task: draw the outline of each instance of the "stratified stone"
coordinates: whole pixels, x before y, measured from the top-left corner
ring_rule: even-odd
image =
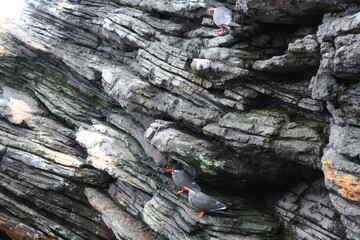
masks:
[[[113,184],[110,184],[109,189],[109,193],[115,202],[126,209],[126,211],[136,217],[141,217],[143,212],[143,209],[146,203],[150,200],[151,200],[152,196],[145,192],[140,189],[136,188],[122,180],[117,180],[117,182]]]
[[[103,71],[103,84],[106,91],[112,96],[119,101],[122,107],[130,111],[140,112],[154,116],[159,116],[164,114],[169,115],[176,119],[187,121],[198,126],[202,126],[213,119],[218,117],[221,112],[217,109],[206,109],[199,107],[187,100],[166,92],[162,92],[148,83],[141,80],[141,79],[125,69],[117,68],[110,68]]]
[[[206,126],[206,131],[214,131],[222,138],[226,139],[226,144],[236,149],[231,151],[229,148],[220,148],[219,145],[175,128],[174,123],[157,120],[147,130],[145,136],[155,148],[175,161],[179,163],[201,181],[205,182],[212,185],[229,186],[236,188],[251,189],[255,186],[260,191],[270,188],[277,188],[282,184],[280,179],[287,178],[293,178],[294,174],[301,176],[301,167],[295,170],[290,168],[288,160],[296,157],[295,156],[293,148],[297,148],[300,153],[296,156],[303,165],[321,164],[320,163],[304,162],[310,159],[305,152],[309,150],[314,143],[301,145],[302,141],[297,141],[293,140],[292,142],[281,141],[279,136],[274,149],[269,146],[268,149],[263,149],[264,154],[258,155],[262,157],[254,158],[251,156],[250,152],[254,151],[257,138],[256,134],[245,134],[242,139],[231,140],[231,132],[236,131],[229,126],[225,129],[210,125]],[[304,134],[304,138],[315,140],[319,137],[314,130],[307,129],[302,126],[298,126],[289,124],[290,129],[282,130],[280,134],[285,139],[300,131]],[[285,161],[280,161],[274,156],[282,156]],[[235,125],[237,121],[229,121],[225,123]],[[246,124],[239,122],[237,126],[246,127]],[[238,142],[243,139],[246,143],[242,144]],[[263,126],[262,130],[258,128],[259,132],[267,128]],[[219,135],[225,132],[230,133],[226,135]],[[262,142],[259,141],[259,149]],[[264,171],[258,170],[264,167]],[[261,138],[266,140],[266,136]],[[254,142],[250,142],[250,137]],[[278,151],[275,153],[271,151]]]
[[[197,217],[197,211],[189,206],[186,199],[181,199],[177,200],[176,205],[167,196],[157,195],[147,202],[144,208],[144,220],[148,225],[157,230],[167,237],[172,240],[183,239],[206,239],[215,236],[219,239],[225,239],[230,236],[234,237],[237,236],[246,239],[272,239],[274,235],[279,230],[279,225],[272,216],[262,213],[261,210],[256,209],[256,204],[251,203],[247,199],[243,199],[234,197],[231,200],[238,215],[236,218],[228,218],[220,216],[206,216],[201,219]],[[160,225],[158,219],[165,219],[165,221]],[[224,231],[226,228],[226,234]]]
[[[100,212],[103,220],[112,230],[118,239],[129,239],[133,240],[144,239],[154,240],[156,239],[160,240],[165,238],[163,238],[154,234],[147,228],[145,224],[138,220],[137,220],[129,214],[117,207],[116,204],[99,191],[95,189],[89,188],[85,188],[84,192],[88,199],[91,205]]]
[[[151,145],[148,142],[144,137],[144,135],[146,130],[144,126],[131,117],[124,114],[116,114],[114,113],[107,116],[107,121],[113,124],[120,129],[124,131],[137,140],[145,152],[147,156],[151,157],[154,162],[155,162],[157,166],[165,167],[167,163],[166,158]],[[148,160],[145,164],[154,166],[152,165],[152,161]]]
[[[359,167],[358,134],[360,125],[358,118],[360,111],[358,90],[360,86],[358,81],[359,77],[359,67],[357,63],[359,56],[358,50],[359,40],[359,12],[353,13],[351,11],[347,14],[326,14],[320,26],[317,35],[322,53],[322,58],[320,67],[317,74],[312,81],[312,91],[314,98],[323,99],[328,100],[327,107],[333,118],[333,123],[330,127],[330,135],[328,148],[322,157],[323,169],[325,176],[325,181],[327,188],[331,190],[331,200],[334,206],[340,212],[342,221],[346,229],[348,239],[356,239],[360,236],[359,232],[360,224],[356,219],[358,214],[354,214],[356,208],[359,207],[360,197]],[[352,212],[347,211],[352,208]]]
[[[270,0],[259,1],[255,0],[239,0],[236,4],[238,9],[254,18],[259,21],[269,23],[294,24],[298,25],[315,23],[321,20],[321,15],[327,12],[341,9],[346,1],[342,0],[332,0],[324,2],[320,0],[292,1],[288,1],[278,0],[274,1]]]
[[[308,71],[314,69],[315,69],[319,66],[320,62],[319,45],[314,35],[306,35],[303,39],[299,39],[294,42],[289,44],[288,48],[288,52],[290,52],[280,56],[275,56],[270,59],[266,60],[259,60],[254,63],[252,67],[256,70],[279,73],[292,73]]]
[[[146,192],[151,193],[157,188],[157,181],[143,173],[152,171],[152,169],[141,162],[148,161],[148,158],[138,142],[130,136],[122,132],[118,132],[110,127],[98,122],[88,129],[79,129],[76,140],[84,147],[87,149],[88,155],[86,161],[95,168],[107,172],[116,179],[121,179],[141,189]]]
[[[298,55],[289,53],[285,55],[273,57],[268,60],[258,61],[254,63],[253,67],[255,70],[271,72],[280,73],[290,73],[308,71],[306,70],[316,69],[319,64],[319,59],[311,55]]]
[[[302,239],[306,240],[319,239],[343,239],[345,236],[345,229],[341,222],[339,213],[334,210],[327,190],[324,185],[323,180],[318,180],[309,185],[307,184],[301,184],[282,195],[275,205],[275,208],[278,215],[282,220],[286,229],[286,239]]]
[[[233,20],[241,25],[224,36],[218,36],[219,30],[206,8],[219,4],[215,1],[94,0],[64,1],[29,0],[26,8],[18,19],[2,21],[0,27],[0,233],[15,239],[160,239],[281,239],[359,239],[359,143],[360,110],[359,103],[359,3],[355,0],[305,1],[222,1],[233,13]],[[206,193],[229,205],[237,214],[236,219],[208,213],[201,219],[196,216],[197,211],[191,207],[185,195],[176,194],[177,188],[164,169],[178,167],[187,170]],[[280,200],[264,203],[264,195],[279,195],[278,191],[285,192]],[[326,189],[314,180],[323,169]]]
[[[203,129],[205,133],[222,138],[226,140],[226,144],[241,152],[260,151],[270,153],[275,152],[278,157],[316,168],[320,168],[320,164],[319,159],[323,145],[321,132],[324,126],[318,122],[312,121],[291,121],[288,115],[283,112],[264,110],[257,110],[242,114],[236,113],[229,113],[220,119],[219,123],[207,125]]]

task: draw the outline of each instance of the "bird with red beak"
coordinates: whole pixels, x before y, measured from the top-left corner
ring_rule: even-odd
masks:
[[[227,206],[223,203],[205,194],[200,191],[196,190],[186,187],[183,188],[189,192],[188,199],[189,203],[198,210],[201,211],[197,216],[200,218],[204,217],[205,212],[209,212],[218,213],[231,217],[235,217],[236,215],[234,212],[227,210]]]
[[[197,185],[195,181],[191,175],[190,175],[184,170],[167,169],[164,171],[170,172],[172,173],[172,177],[174,184],[182,189],[177,193],[181,193],[183,192],[185,187],[186,187],[198,190],[200,191],[201,189],[199,185]]]
[[[208,11],[213,12],[213,19],[216,25],[220,27],[220,32],[217,34],[221,36],[222,35],[225,33],[230,32],[230,26],[237,27],[242,26],[232,21],[232,13],[230,10],[223,6],[218,6],[220,7],[210,8],[209,7]]]

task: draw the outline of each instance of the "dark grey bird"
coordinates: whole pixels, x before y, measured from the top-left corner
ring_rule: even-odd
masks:
[[[236,213],[233,212],[227,209],[227,206],[223,203],[205,194],[200,191],[191,189],[192,188],[184,187],[189,193],[188,199],[190,204],[198,210],[201,211],[197,216],[200,218],[204,216],[205,212],[209,212],[218,213],[231,217],[236,217]]]
[[[184,170],[167,169],[164,171],[171,172],[172,174],[172,178],[176,186],[180,187],[182,189],[177,193],[181,193],[184,191],[184,187],[186,187],[197,190],[201,190],[200,186],[196,184],[196,183],[192,176],[190,175]]]
[[[208,11],[213,12],[213,19],[216,25],[220,27],[220,32],[217,34],[221,35],[226,32],[230,32],[230,26],[238,27],[242,25],[240,25],[232,21],[232,14],[231,10],[227,9],[226,7],[220,6],[219,7],[211,8],[208,9]]]

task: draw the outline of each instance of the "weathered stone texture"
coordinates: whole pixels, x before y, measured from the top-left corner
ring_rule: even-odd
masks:
[[[218,30],[206,8],[221,2],[197,0],[183,1],[118,0],[65,1],[29,0],[19,19],[0,22],[0,236],[15,239],[197,239],[248,240],[277,239],[360,239],[360,81],[360,5],[356,0],[305,1],[263,0],[221,1],[234,12],[234,21],[242,25],[225,36],[218,36]],[[196,217],[196,210],[190,206],[185,195],[176,194],[176,188],[164,170],[169,167],[182,167],[194,177],[205,192],[228,204],[238,215],[234,218],[208,213],[201,219]]]

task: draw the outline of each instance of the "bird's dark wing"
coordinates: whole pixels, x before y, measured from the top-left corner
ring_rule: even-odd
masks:
[[[186,172],[183,170],[173,174],[173,180],[176,185],[181,188],[186,187],[191,188],[189,189],[201,190],[200,186],[196,184],[195,180],[193,179],[191,175],[190,175]]]
[[[197,184],[195,183],[197,182],[192,182],[191,185],[191,187],[189,187],[190,189],[200,191],[201,189],[201,187]]]
[[[226,209],[226,205],[207,195],[201,192],[196,192],[195,194],[190,201],[190,202],[194,207],[200,211],[208,212],[213,211],[217,211]]]
[[[218,7],[214,13],[213,17],[214,21],[217,26],[227,25],[231,22],[232,18],[232,12],[228,9],[224,7]]]

